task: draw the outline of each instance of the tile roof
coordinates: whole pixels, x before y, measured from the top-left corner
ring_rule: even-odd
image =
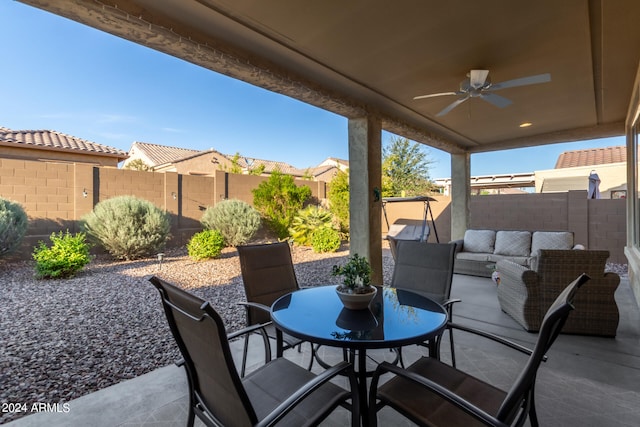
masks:
[[[284,162],[256,159],[255,158],[239,157],[238,163],[241,168],[254,169],[258,167],[263,163],[265,167],[264,172],[269,173],[278,170],[284,174],[299,176],[304,175],[305,171],[297,168]],[[234,159],[234,155],[227,155],[226,157],[230,160]]]
[[[145,155],[152,164],[149,166],[155,166],[173,162],[175,161],[184,159],[188,157],[192,157],[193,155],[203,153],[201,150],[188,149],[149,143],[136,141],[132,145],[130,151],[137,150]]]
[[[561,153],[556,163],[555,167],[556,169],[583,166],[593,166],[603,164],[626,162],[626,146],[611,146],[613,147],[596,148],[580,150],[568,151]]]
[[[127,159],[127,153],[118,149],[61,133],[53,130],[12,130],[4,127],[0,127],[0,143],[5,145],[10,144],[22,145],[26,147],[33,147],[69,151],[78,151],[94,155],[101,155],[123,159]]]

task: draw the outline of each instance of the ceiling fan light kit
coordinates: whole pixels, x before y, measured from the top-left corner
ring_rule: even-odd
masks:
[[[498,90],[515,87],[543,83],[551,81],[551,77],[549,73],[540,74],[511,80],[493,84],[489,77],[489,70],[472,70],[467,74],[467,78],[460,83],[460,90],[453,92],[443,92],[417,96],[412,99],[417,100],[435,97],[452,95],[461,97],[440,111],[436,116],[439,117],[444,116],[456,107],[470,98],[477,97],[499,108],[504,108],[513,103],[508,99],[491,92]]]

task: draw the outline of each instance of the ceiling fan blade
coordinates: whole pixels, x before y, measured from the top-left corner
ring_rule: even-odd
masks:
[[[514,87],[528,85],[543,83],[551,81],[551,77],[549,73],[534,75],[532,76],[515,79],[494,84],[491,85],[487,90],[491,91]]]
[[[441,111],[436,115],[436,117],[440,117],[445,115],[455,108],[456,107],[468,99],[470,99],[468,95],[455,101]]]
[[[444,92],[442,93],[437,93],[425,95],[417,96],[412,99],[416,100],[428,98],[442,96],[454,95],[458,95],[462,93],[460,92]]]
[[[471,70],[469,75],[470,83],[470,87],[477,89],[483,86],[486,80],[490,70]]]
[[[483,93],[479,95],[482,99],[499,108],[504,108],[513,103],[508,99],[498,95],[490,93]]]

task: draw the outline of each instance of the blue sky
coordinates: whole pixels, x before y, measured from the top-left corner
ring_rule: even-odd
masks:
[[[239,153],[243,156],[283,161],[300,168],[316,165],[328,157],[348,158],[347,119],[287,97],[258,88],[26,5],[7,0],[0,2],[3,24],[0,28],[0,45],[4,61],[0,86],[3,101],[0,105],[0,126],[18,130],[31,129],[54,130],[127,151],[134,140],[195,149],[213,148],[225,154]],[[471,155],[471,175],[528,172],[554,168],[558,155],[564,151],[625,144],[624,137]],[[430,170],[431,178],[450,177],[449,154],[433,148],[425,148],[433,163]],[[383,144],[393,136],[384,132]]]

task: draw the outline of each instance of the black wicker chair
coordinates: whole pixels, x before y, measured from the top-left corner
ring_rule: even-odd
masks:
[[[534,392],[536,376],[540,363],[560,332],[573,307],[572,301],[579,287],[590,278],[583,274],[564,289],[545,315],[535,347],[532,351],[496,336],[469,328],[454,325],[455,328],[480,335],[530,355],[524,368],[508,392],[499,389],[481,380],[456,369],[433,358],[421,358],[405,370],[386,363],[380,364],[373,376],[369,400],[370,419],[375,426],[377,411],[386,405],[391,407],[419,425],[428,426],[475,426],[479,425],[500,426],[522,426],[529,417],[531,426],[538,426],[534,400]],[[378,388],[380,376],[388,371],[397,375]]]
[[[352,411],[352,423],[355,427],[359,422],[359,405],[356,380],[352,365],[342,362],[316,376],[298,365],[284,358],[278,358],[272,361],[241,378],[233,362],[228,340],[251,332],[261,325],[257,325],[227,336],[221,318],[208,302],[156,277],[149,280],[159,290],[169,326],[183,356],[189,385],[189,405],[188,426],[193,426],[196,414],[207,426],[261,426],[282,425],[291,426],[316,425],[340,405]],[[328,381],[339,374],[348,375],[351,391],[346,390]]]

